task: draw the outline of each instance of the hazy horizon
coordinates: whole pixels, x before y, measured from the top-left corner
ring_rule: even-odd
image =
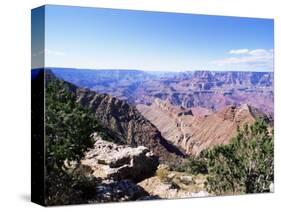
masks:
[[[39,69],[70,69],[88,71],[98,71],[102,70],[107,71],[136,71],[149,72],[170,73],[174,73],[193,72],[199,72],[203,71],[212,72],[258,72],[262,73],[263,72],[274,73],[274,71],[261,71],[237,70],[175,70],[171,71],[167,70],[147,70],[132,68],[133,69],[128,69],[110,68],[86,68],[68,67],[34,67],[36,68],[32,68],[32,70]]]

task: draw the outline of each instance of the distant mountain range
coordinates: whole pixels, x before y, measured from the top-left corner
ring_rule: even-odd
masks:
[[[93,70],[79,69],[57,68],[50,68],[59,78],[72,83],[80,87],[87,88],[95,91],[99,93],[106,93],[132,104],[144,104],[149,105],[157,98],[164,100],[169,100],[172,104],[188,108],[193,107],[202,107],[214,111],[218,111],[229,105],[237,105],[248,104],[262,111],[270,116],[273,116],[273,107],[274,97],[273,84],[274,74],[271,72],[256,72],[202,71],[170,72],[148,72],[137,70]]]

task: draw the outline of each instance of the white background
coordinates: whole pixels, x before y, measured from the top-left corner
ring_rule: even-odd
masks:
[[[280,173],[280,131],[281,90],[280,43],[281,7],[278,0],[117,0],[51,0],[47,1],[35,0],[2,0],[0,4],[0,63],[0,140],[0,211],[32,211],[43,210],[44,208],[29,202],[30,194],[30,63],[30,9],[45,3],[118,8],[161,11],[240,16],[253,17],[275,18],[275,134],[275,194],[267,194],[192,199],[142,202],[114,204],[72,206],[62,207],[53,207],[48,210],[89,211],[135,211],[185,211],[246,211],[276,211],[281,204]]]

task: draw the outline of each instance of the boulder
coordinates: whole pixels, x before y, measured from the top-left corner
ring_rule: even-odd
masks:
[[[158,161],[158,157],[153,154],[149,149],[143,146],[139,146],[135,148],[130,147],[126,145],[118,145],[111,142],[106,141],[95,135],[95,141],[94,148],[85,153],[85,158],[80,162],[84,165],[90,166],[95,176],[104,179],[112,179],[116,180],[129,179],[137,182],[153,175],[155,172],[159,163]]]
[[[193,177],[192,176],[182,175],[184,176],[180,176],[180,178],[179,178],[181,182],[188,185],[194,183]]]

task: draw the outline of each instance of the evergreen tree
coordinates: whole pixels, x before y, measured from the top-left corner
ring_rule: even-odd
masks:
[[[95,186],[95,179],[92,177],[66,172],[64,166],[64,161],[79,161],[82,157],[87,148],[91,147],[94,143],[89,136],[95,131],[99,131],[101,127],[95,119],[90,110],[77,103],[75,95],[71,90],[71,85],[64,82],[53,77],[47,78],[45,96],[45,113],[46,133],[45,137],[46,157],[46,204],[50,205],[67,204],[81,203],[85,202],[88,197],[94,194]]]
[[[218,146],[210,150],[203,153],[204,157],[206,158],[209,176],[208,175],[206,187],[209,191],[217,194],[230,193],[247,193],[268,192],[270,185],[274,180],[274,166],[273,162],[274,158],[273,132],[269,132],[267,124],[262,120],[258,120],[251,126],[245,125],[243,130],[238,130],[238,134],[233,140],[231,144]]]
[[[46,110],[45,114],[46,132],[47,163],[49,167],[56,166],[54,165],[61,167],[65,159],[72,160],[79,160],[87,148],[92,145],[92,142],[90,136],[99,125],[89,110],[83,107],[78,103],[76,102],[76,98],[74,94],[70,92],[68,86],[62,81],[55,79],[53,79],[48,82],[46,90]]]

